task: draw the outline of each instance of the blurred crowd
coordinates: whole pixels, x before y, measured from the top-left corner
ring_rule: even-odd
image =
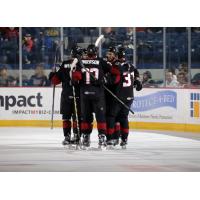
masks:
[[[200,64],[200,28],[196,27],[192,28],[192,47],[191,51],[192,57],[192,67],[194,67],[195,71],[192,76],[188,71],[187,60],[187,28],[183,27],[175,27],[167,28],[167,68],[159,77],[165,77],[160,79],[156,75],[155,70],[162,70],[163,66],[163,27],[136,27],[136,36],[133,27],[103,27],[101,30],[101,34],[104,34],[104,40],[101,47],[101,53],[102,57],[105,57],[107,48],[111,46],[123,46],[126,50],[127,60],[132,63],[134,51],[136,50],[136,57],[137,68],[143,72],[141,77],[144,87],[174,87],[185,88],[200,85],[200,74],[198,71]],[[69,27],[63,28],[63,39],[62,43],[60,42],[61,34],[61,29],[58,27],[22,27],[22,58],[23,78],[22,82],[23,86],[48,86],[50,85],[46,77],[47,70],[51,70],[56,60],[57,64],[61,62],[61,45],[64,53],[63,58],[66,59],[75,43],[84,48],[89,44],[94,43],[99,35],[99,27]],[[15,27],[0,27],[0,86],[19,86],[19,73],[12,73],[12,70],[19,71],[19,28]],[[134,37],[136,37],[137,42],[136,49],[134,47]]]
[[[30,86],[39,87],[50,86],[50,83],[45,74],[45,72],[44,68],[42,64],[38,64],[35,69],[34,72],[34,74],[29,78],[26,77],[28,76],[23,75],[22,80],[23,83],[21,84],[24,86]],[[2,66],[1,68],[0,66],[0,86],[3,87],[8,87],[19,86],[19,79],[17,75],[17,78],[11,75],[9,75],[13,73],[10,70],[10,74],[8,68],[6,66]]]
[[[152,75],[151,71],[145,71],[142,75],[141,80],[142,78],[142,83],[144,87],[161,87],[180,88],[184,88],[199,87],[200,85],[200,73],[197,73],[192,76],[190,83],[189,80],[189,76],[190,76],[187,64],[186,63],[182,63],[176,68],[172,68],[166,69],[164,73],[165,77],[165,81],[161,79],[157,79],[152,77]]]

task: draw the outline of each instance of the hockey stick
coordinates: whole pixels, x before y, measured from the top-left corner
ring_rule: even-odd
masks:
[[[75,88],[72,83],[73,98],[74,104],[74,106],[75,118],[77,122],[77,135],[80,140],[80,127],[79,129],[80,124],[78,116],[78,112],[76,98]],[[76,65],[78,63],[78,59],[76,58],[75,58],[72,63],[71,66],[71,70],[70,75],[71,77],[71,74],[73,70],[73,69]]]
[[[108,91],[113,97],[127,109],[133,114],[134,114],[134,111],[128,106],[120,99],[111,91],[103,84],[102,84],[104,89]],[[86,68],[82,62],[83,61],[79,58],[81,57],[79,57],[77,58],[82,68],[89,73],[90,76],[95,80],[97,80],[95,76]]]
[[[97,39],[95,43],[95,47],[98,47],[100,43],[104,37],[104,35],[100,35]]]
[[[52,105],[51,120],[51,129],[53,129],[53,124],[54,110],[55,96],[55,86],[53,83],[53,90],[52,101]],[[56,68],[57,54],[58,48],[59,48],[61,44],[57,46],[55,50],[54,65],[53,72],[56,72]]]

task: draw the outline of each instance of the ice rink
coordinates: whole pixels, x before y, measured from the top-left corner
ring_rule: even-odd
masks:
[[[124,171],[142,172],[147,171],[155,172],[160,171],[172,171],[176,172],[181,171],[200,171],[200,141],[197,133],[193,138],[191,134],[171,133],[162,134],[157,132],[134,131],[130,132],[129,139],[129,143],[126,150],[121,150],[119,147],[114,150],[106,150],[100,151],[94,150],[97,146],[97,131],[93,131],[91,146],[95,148],[87,151],[81,150],[71,150],[64,148],[61,144],[62,139],[63,141],[62,129],[58,128],[51,130],[48,128],[0,128],[0,171],[3,172],[7,171],[22,172],[40,172],[58,171],[67,172],[76,171],[74,172],[97,171],[99,172],[104,171],[108,172],[117,171],[119,172]]]

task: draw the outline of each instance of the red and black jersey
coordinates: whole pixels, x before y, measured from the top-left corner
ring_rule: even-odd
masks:
[[[78,84],[73,84],[72,86],[71,74],[71,65],[73,61],[73,59],[68,59],[70,60],[65,61],[61,64],[59,69],[52,78],[51,80],[53,84],[58,85],[56,84],[62,83],[61,102],[60,107],[60,111],[62,114],[66,114],[71,113],[71,109],[69,109],[69,105],[73,102],[73,89],[72,87],[73,85],[75,89],[75,93],[76,99],[80,99],[80,88]]]
[[[59,69],[54,76],[52,80],[53,83],[58,83],[56,84],[62,83],[62,87],[63,89],[62,93],[64,93],[64,95],[72,97],[73,95],[72,85],[71,74],[71,65],[73,61],[73,59],[70,59],[66,61],[61,62],[63,63],[61,64]],[[79,90],[77,85],[75,85],[76,95],[77,96],[79,96]]]
[[[120,77],[121,75],[120,81],[116,86],[116,94],[120,99],[125,101],[128,100],[132,100],[134,97],[133,88],[134,90],[134,79],[135,81],[138,77],[139,79],[139,73],[137,69],[131,64],[126,62],[122,63],[120,63],[119,67],[120,73]]]
[[[77,66],[76,71],[77,72],[79,73],[79,75],[76,73],[76,75],[72,77],[75,77],[75,81],[76,80],[79,80],[80,85],[82,93],[86,95],[93,95],[97,97],[100,95],[102,95],[103,90],[104,92],[103,83],[104,74],[111,70],[111,66],[101,58],[95,57],[96,58],[92,58],[84,59],[81,61],[84,66],[84,68],[80,65]],[[80,77],[77,79],[78,76]],[[81,77],[80,75],[81,73]]]

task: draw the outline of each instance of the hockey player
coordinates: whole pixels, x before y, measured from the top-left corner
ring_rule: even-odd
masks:
[[[63,127],[64,139],[62,143],[63,145],[67,145],[71,143],[72,143],[71,138],[71,134],[72,120],[73,122],[73,128],[75,136],[75,141],[74,139],[73,143],[77,144],[79,143],[81,131],[79,125],[81,120],[80,113],[80,90],[79,85],[73,83],[70,76],[71,76],[71,65],[74,59],[77,55],[77,54],[81,55],[83,50],[79,47],[77,46],[72,49],[71,54],[71,59],[64,61],[63,62],[60,66],[59,70],[56,72],[52,72],[49,74],[49,78],[54,85],[56,85],[62,83],[62,89],[60,107],[60,112],[62,115],[63,123]],[[79,119],[76,119],[75,108],[75,100],[76,102],[78,118]],[[73,86],[75,90],[75,98],[73,95],[73,90]],[[79,135],[78,133],[78,129],[79,128]]]
[[[119,62],[117,59],[117,52],[116,48],[111,46],[110,48],[109,46],[106,56],[106,61],[112,65],[113,70],[115,70],[119,72],[117,75],[112,75],[112,74],[108,72],[105,76],[107,81],[106,85],[111,92],[116,93],[116,85],[120,80]],[[113,145],[111,144],[117,145],[120,132],[120,125],[117,121],[115,124],[114,131],[114,133],[110,132],[110,130],[107,131],[107,136],[106,134],[107,140],[107,145]],[[112,95],[108,92],[106,90],[105,94],[106,100],[106,118],[108,121],[109,113],[112,112],[113,107],[112,106]],[[112,134],[112,139],[111,137]]]
[[[106,109],[105,105],[104,86],[103,88],[104,80],[104,74],[110,71],[112,66],[107,63],[101,59],[97,57],[97,48],[93,45],[89,45],[87,49],[87,59],[82,59],[82,64],[73,74],[73,79],[77,81],[78,79],[80,82],[81,106],[82,120],[81,127],[83,135],[83,143],[82,141],[83,146],[88,147],[90,146],[90,133],[87,129],[90,127],[91,119],[91,114],[94,113],[97,121],[97,125],[99,141],[99,146],[105,145],[106,123],[105,113]]]
[[[125,57],[125,50],[121,47],[118,51],[118,61],[120,62],[120,66],[119,64],[121,78],[119,83],[117,84],[115,92],[116,96],[123,101],[126,105],[130,107],[133,101],[134,96],[133,91],[134,85],[136,86],[136,90],[138,91],[142,89],[142,85],[140,81],[139,80],[139,73],[138,71],[133,65],[126,62]],[[120,145],[124,148],[125,148],[127,143],[129,131],[128,116],[129,110],[119,103],[116,99],[112,98],[112,110],[108,113],[107,122],[107,131],[109,135],[109,138],[111,141],[113,138],[114,129],[115,123],[116,121],[120,123],[121,142]]]

